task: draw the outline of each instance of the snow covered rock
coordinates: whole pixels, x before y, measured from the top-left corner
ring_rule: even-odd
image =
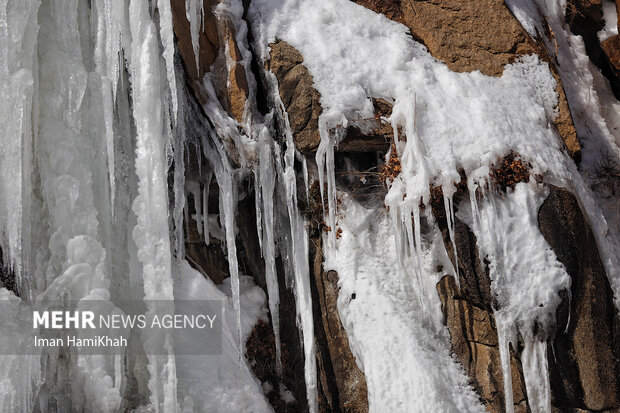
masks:
[[[585,408],[589,410],[605,411],[620,408],[620,317],[613,303],[613,294],[596,246],[592,232],[582,213],[578,202],[574,195],[565,189],[554,187],[540,209],[538,216],[541,232],[566,269],[572,280],[570,297],[564,293],[564,301],[558,312],[556,337],[549,345],[549,349],[555,356],[550,359],[551,384],[554,395],[554,405],[563,410],[571,408]]]
[[[454,0],[428,1],[400,0],[393,1],[377,0],[355,0],[356,3],[369,8],[409,27],[414,38],[424,44],[435,58],[446,63],[451,70],[459,72],[469,72],[478,70],[482,73],[491,76],[501,76],[505,65],[513,62],[519,56],[535,53],[547,61],[552,60],[543,49],[529,35],[509,10],[503,0],[482,0],[476,1]],[[552,72],[558,83],[556,90],[558,94],[558,115],[554,123],[572,156],[578,158],[580,149],[568,104],[562,85],[556,70],[552,68]]]
[[[487,410],[492,413],[500,413],[504,411],[506,400],[502,384],[501,359],[499,349],[495,317],[491,311],[473,304],[475,301],[458,289],[452,276],[444,276],[436,286],[442,303],[442,309],[451,339],[451,349],[463,366],[471,379],[474,387],[482,399]],[[527,412],[529,408],[521,361],[515,351],[511,351],[510,360],[513,388],[512,398],[515,412]],[[458,234],[455,239],[460,239]]]
[[[276,77],[281,98],[287,112],[296,147],[301,152],[305,154],[317,151],[320,141],[319,127],[318,120],[323,111],[320,104],[320,93],[314,88],[312,76],[303,64],[303,57],[300,52],[286,42],[280,40],[271,44],[270,57],[268,68]],[[387,151],[393,136],[392,126],[384,120],[391,115],[392,105],[383,99],[373,99],[374,117],[350,122],[345,128],[347,133],[335,150],[345,152],[362,152]]]
[[[313,86],[313,79],[307,68],[303,64],[303,56],[294,48],[281,40],[271,44],[270,60],[268,69],[277,77],[280,96],[288,114],[290,125],[293,133],[296,146],[301,152],[311,152],[316,150],[320,142],[320,138],[318,126],[318,119],[322,112],[320,104],[320,95]]]

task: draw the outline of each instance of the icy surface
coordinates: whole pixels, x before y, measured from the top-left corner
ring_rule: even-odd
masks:
[[[34,398],[41,385],[40,355],[23,355],[19,356],[1,355],[0,360],[2,367],[0,371],[0,411],[20,411],[27,412],[32,410],[34,406]],[[25,320],[27,322],[32,319],[32,312],[12,292],[0,287],[0,299],[3,303],[3,311],[0,315],[0,320],[2,327],[2,348],[18,347],[34,340],[30,334],[24,334],[21,322]]]
[[[133,238],[137,248],[137,257],[142,265],[142,278],[146,300],[160,300],[173,299],[173,287],[168,224],[167,167],[164,138],[162,132],[162,105],[160,93],[159,51],[155,26],[148,13],[148,5],[140,0],[132,0],[129,10],[132,41],[131,48],[130,71],[133,88],[134,116],[137,132],[137,142],[135,167],[138,178],[138,195],[134,201],[132,208],[137,218],[137,224],[133,230]],[[173,350],[168,331],[152,333],[146,344],[164,343],[169,356],[149,355],[149,386],[151,404],[158,410],[169,411],[176,407],[176,376]],[[149,312],[153,314],[154,309],[149,308]]]
[[[602,6],[604,26],[598,34],[599,41],[603,41],[618,34],[618,22],[617,20],[618,16],[615,3],[611,1],[603,1]]]
[[[36,51],[35,44],[37,29],[36,18],[39,5],[38,1],[25,1],[9,4],[8,0],[2,0],[0,5],[0,120],[3,126],[0,135],[0,245],[2,245],[3,262],[14,269],[18,278],[18,287],[24,287],[21,277],[23,268],[27,274],[30,269],[28,258],[22,259],[22,254],[28,253],[28,249],[22,250],[22,242],[27,244],[29,235],[27,229],[23,232],[23,225],[29,225],[23,215],[25,209],[27,214],[31,196],[28,190],[30,183],[30,161],[33,137],[32,138],[31,108],[35,94],[34,76]]]
[[[580,36],[573,35],[565,23],[565,1],[547,1],[539,0],[517,1],[512,0],[506,2],[511,10],[530,34],[546,32],[542,29],[548,24],[554,34],[553,38],[544,38],[545,46],[557,63],[582,149],[580,168],[583,179],[577,172],[575,166],[571,165],[571,177],[569,186],[577,192],[584,212],[588,217],[597,241],[597,245],[614,293],[616,306],[620,309],[620,275],[618,271],[620,264],[620,217],[618,210],[617,194],[610,196],[609,188],[601,188],[593,193],[588,186],[596,183],[596,174],[597,164],[608,158],[617,165],[620,159],[620,102],[613,96],[608,82],[588,58],[583,40]]]
[[[505,394],[512,394],[509,345],[517,346],[519,333],[525,342],[525,350],[523,354],[523,368],[528,394],[528,400],[533,411],[540,412],[550,411],[550,394],[546,355],[546,336],[554,326],[556,311],[562,300],[557,292],[570,289],[571,280],[538,229],[538,211],[547,194],[537,183],[520,183],[504,197],[486,193],[481,202],[472,194],[469,204],[461,205],[457,214],[475,233],[480,256],[488,260],[491,289],[497,300],[498,308],[495,312],[503,371]],[[506,412],[514,411],[512,400],[507,397]],[[537,338],[533,335],[536,329],[539,333]]]
[[[256,208],[262,213],[257,213],[257,224],[259,228],[258,232],[264,259],[270,310],[275,339],[276,357],[276,368],[280,375],[282,369],[281,360],[281,348],[279,318],[279,289],[275,261],[276,256],[274,213],[275,169],[273,163],[272,145],[275,144],[265,128],[260,136],[260,152],[259,169],[255,172],[258,177],[256,200],[263,203]]]
[[[185,261],[179,264],[179,277],[175,281],[175,298],[182,300],[222,300],[224,304],[224,316],[222,349],[224,353],[220,356],[176,356],[179,391],[180,406],[190,412],[203,413],[251,412],[269,412],[273,411],[265,397],[259,382],[255,379],[244,359],[239,365],[239,350],[236,329],[237,323],[229,280],[219,288],[210,280],[192,268]],[[266,320],[265,294],[260,288],[254,285],[250,277],[240,276],[240,290],[242,338],[247,339],[253,327],[259,319]]]
[[[135,380],[149,401],[136,411],[272,411],[244,358],[244,343],[258,319],[267,320],[268,307],[275,335],[277,368],[280,374],[279,285],[275,262],[279,254],[286,273],[286,286],[294,292],[304,358],[304,370],[309,412],[319,411],[308,235],[298,204],[298,169],[302,170],[306,199],[309,195],[308,164],[295,150],[292,133],[273,74],[264,72],[274,110],[264,116],[254,107],[257,93],[242,1],[230,0],[218,4],[215,15],[231,24],[247,75],[249,96],[241,123],[227,114],[216,93],[216,75],[207,74],[201,85],[208,125],[186,124],[189,106],[178,60],[175,64],[171,6],[168,0],[108,0],[0,1],[0,193],[0,241],[4,262],[14,268],[23,300],[79,299],[81,306],[103,306],[115,312],[114,299],[215,299],[224,302],[224,355],[176,358],[167,334],[152,334],[144,345],[167,344],[169,355],[147,357],[144,374],[126,371],[121,358],[78,354],[67,360],[54,353],[28,357],[2,356],[0,375],[0,410],[28,411],[53,400],[59,410],[115,412],[123,408],[125,379]],[[267,59],[269,42],[282,38],[301,52],[321,95],[320,146],[316,160],[321,187],[327,186],[326,268],[339,271],[341,291],[338,306],[354,354],[367,379],[371,411],[483,411],[459,364],[452,359],[435,289],[437,259],[446,255],[438,233],[421,230],[432,218],[419,205],[429,203],[429,185],[442,186],[450,238],[454,239],[454,184],[464,169],[472,198],[458,209],[459,217],[470,224],[478,238],[480,251],[489,259],[505,378],[510,378],[508,346],[521,336],[524,346],[522,361],[530,406],[536,413],[551,410],[545,339],[559,301],[558,291],[569,287],[568,277],[536,228],[536,212],[546,194],[539,184],[520,184],[503,197],[477,189],[485,186],[490,163],[514,150],[532,165],[532,174],[543,174],[546,181],[575,189],[591,222],[616,295],[620,298],[620,279],[616,273],[619,230],[613,202],[590,190],[587,169],[595,166],[599,152],[618,158],[619,107],[603,77],[588,61],[582,41],[564,27],[564,1],[508,1],[515,15],[532,34],[548,19],[558,46],[557,60],[583,144],[583,179],[567,155],[551,123],[557,113],[556,83],[548,68],[535,56],[524,56],[506,68],[501,78],[451,72],[410,37],[406,28],[347,0],[253,0],[247,18],[253,25],[256,50]],[[372,96],[394,103],[391,121],[403,173],[392,183],[385,202],[389,209],[365,209],[347,197],[338,216],[334,152],[349,121],[373,117]],[[254,175],[258,235],[265,265],[268,298],[240,270],[237,258],[237,202],[249,174]],[[196,227],[208,245],[210,235],[224,243],[231,277],[220,288],[184,262],[184,210],[187,215],[186,190],[193,194]],[[4,341],[16,346],[28,338],[11,329],[14,321],[28,315],[26,304],[3,288],[0,299],[14,303],[12,312],[1,315]],[[202,0],[185,0],[192,44],[198,66],[199,33],[205,19]],[[185,162],[190,134],[198,135],[200,181],[185,181]],[[219,215],[208,212],[209,185],[214,175],[219,187]],[[608,1],[601,39],[618,32]],[[280,383],[272,383],[286,402],[294,396]],[[227,41],[223,53],[231,69],[230,45]],[[73,379],[55,385],[57,373]],[[174,166],[172,188],[167,179]],[[284,134],[284,145],[274,137]]]
[[[435,294],[429,294],[427,307],[421,305],[423,293],[408,271],[404,271],[400,263],[391,219],[384,209],[368,210],[346,196],[342,203],[342,218],[337,222],[343,234],[336,242],[335,249],[326,249],[325,270],[337,270],[339,278],[338,310],[347,333],[352,350],[367,380],[370,412],[390,411],[397,412],[426,411],[447,412],[485,412],[476,394],[468,384],[468,378],[460,365],[450,355],[449,336],[441,321],[439,297]],[[422,254],[422,266],[427,272],[433,263],[431,251]],[[424,281],[429,291],[434,290],[438,277],[427,277]],[[408,269],[415,265],[409,256],[404,259]],[[434,243],[441,243],[441,239],[435,239]]]

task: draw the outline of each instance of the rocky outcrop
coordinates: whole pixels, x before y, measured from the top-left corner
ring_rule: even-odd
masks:
[[[218,0],[203,0],[204,14],[204,24],[199,31],[199,55],[197,60],[196,58],[191,37],[190,23],[187,19],[186,6],[185,0],[171,0],[174,33],[177,40],[177,50],[183,60],[187,76],[193,80],[199,80],[208,72],[215,61],[220,51],[220,42],[217,19],[213,13],[213,9],[217,4]],[[198,65],[195,64],[198,59]]]
[[[559,96],[558,115],[554,123],[569,152],[574,158],[579,158],[580,148],[567,100],[559,76],[545,50],[534,42],[508,9],[503,0],[479,0],[475,1],[459,0],[416,1],[412,0],[352,0],[359,4],[409,27],[413,37],[425,45],[434,57],[445,62],[451,70],[459,72],[469,72],[477,70],[489,76],[501,76],[505,65],[514,61],[520,56],[535,53],[548,60],[553,74],[558,84],[557,91]]]
[[[501,76],[505,65],[514,61],[517,56],[538,52],[537,47],[501,0],[486,0],[470,1],[456,0],[422,1],[400,0],[395,1],[379,0],[356,0],[355,2],[404,24],[410,28],[412,35],[426,46],[434,57],[445,62],[453,71],[468,72],[478,70],[489,76]]]
[[[601,41],[601,46],[616,76],[620,76],[620,35],[616,35],[602,42]]]
[[[303,64],[303,57],[295,48],[283,41],[278,41],[270,45],[270,58],[267,68],[277,77],[280,97],[287,112],[296,147],[301,152],[306,154],[316,151],[321,140],[318,121],[322,111],[319,92],[314,88],[312,76],[308,70]],[[381,119],[391,114],[391,104],[382,99],[373,99],[375,110],[375,117],[370,119],[352,120],[346,128],[344,140],[340,143],[336,149],[343,152],[370,152],[387,150],[393,137],[391,126]]]
[[[479,258],[475,235],[461,220],[455,217],[454,239],[457,247],[460,289],[452,276],[445,275],[437,285],[446,325],[451,336],[451,350],[464,367],[471,380],[471,384],[480,396],[488,411],[494,413],[504,412],[506,402],[505,398],[497,332],[493,310],[496,306],[491,291],[491,283],[485,263]],[[529,408],[519,354],[511,348],[511,368],[513,388],[512,399],[516,412],[528,412]],[[445,246],[451,260],[455,265],[454,249],[448,231],[444,207],[440,197],[434,197],[433,212],[442,232]]]
[[[472,304],[459,290],[452,276],[444,276],[438,284],[437,288],[442,305],[442,310],[450,334],[452,351],[464,367],[471,380],[473,386],[482,399],[488,411],[494,413],[502,413],[505,408],[505,399],[497,332],[494,317],[490,311]],[[525,385],[520,360],[515,352],[511,350],[511,374],[513,386],[513,393],[512,398],[515,411],[524,413],[529,411]]]
[[[620,99],[620,73],[617,65],[620,64],[618,53],[618,48],[620,44],[619,36],[612,37],[603,42],[599,42],[598,33],[604,26],[602,7],[603,0],[568,0],[566,4],[566,22],[570,28],[573,34],[581,36],[583,40],[587,54],[591,62],[598,67],[602,74],[607,78],[610,83],[611,88],[616,97]]]
[[[579,408],[587,410],[608,411],[620,408],[620,381],[619,342],[618,330],[614,335],[614,323],[618,324],[618,314],[613,302],[613,296],[606,273],[598,253],[594,237],[574,195],[565,189],[552,187],[550,195],[541,207],[538,216],[541,232],[572,279],[570,300],[566,297],[557,317],[558,331],[549,348],[549,357],[552,389],[555,405],[562,409]]]
[[[271,71],[277,78],[280,96],[287,112],[296,147],[303,153],[316,151],[320,142],[320,136],[318,126],[318,119],[322,112],[320,101],[320,94],[314,89],[312,76],[303,64],[303,57],[298,51],[283,40],[270,44],[270,58],[267,69]]]
[[[568,330],[558,329],[548,345],[554,408],[558,411],[612,411],[620,408],[618,353],[618,316],[613,305],[610,287],[598,254],[593,236],[574,196],[564,190],[552,188],[551,195],[540,210],[539,218],[541,231],[573,279],[570,301],[566,291],[564,303],[558,312],[558,326],[568,325]],[[356,0],[360,4],[408,26],[415,38],[424,43],[435,57],[442,60],[454,71],[479,71],[492,77],[501,75],[505,66],[524,54],[536,53],[551,61],[544,51],[523,29],[501,0],[466,1],[462,0]],[[475,236],[464,223],[456,218],[455,229],[460,289],[451,276],[444,276],[437,286],[453,352],[471,379],[471,383],[490,412],[504,412],[505,399],[494,312],[495,305],[485,261],[478,256]],[[351,351],[347,336],[338,314],[338,273],[322,270],[321,225],[311,237],[312,295],[316,339],[320,408],[322,412],[367,412],[368,408],[366,380]],[[173,0],[174,26],[179,54],[195,97],[204,103],[206,97],[199,83],[208,71],[216,80],[216,91],[222,104],[235,119],[242,121],[248,95],[248,84],[242,56],[233,25],[212,15],[216,0],[205,0],[206,23],[200,32],[199,64],[197,68],[183,0]],[[271,325],[265,321],[257,326],[247,344],[247,357],[257,378],[265,385],[267,396],[277,412],[306,411],[306,393],[303,372],[303,354],[295,318],[295,299],[286,286],[282,262],[278,258],[283,374],[278,376],[275,366],[275,344]],[[283,41],[272,43],[266,68],[275,75],[297,149],[308,156],[315,152],[320,142],[319,119],[322,113],[321,97],[299,51]],[[346,137],[338,147],[340,159],[355,152],[355,161],[364,164],[365,157],[372,158],[372,170],[376,169],[377,152],[385,151],[393,138],[391,127],[384,119],[390,116],[392,105],[385,100],[373,99],[375,115],[372,119],[351,120],[344,128]],[[239,235],[237,244],[241,269],[254,276],[256,283],[265,289],[264,263],[260,255],[251,190],[239,204],[238,228],[251,229]],[[218,283],[228,276],[226,258],[216,240],[208,247],[191,222],[186,241],[187,255],[192,264]],[[567,102],[558,75],[559,113],[555,125],[573,156],[578,157],[579,146]],[[521,347],[511,348],[512,398],[516,412],[529,412],[529,407],[520,358]],[[433,212],[443,233],[446,250],[452,261],[456,262],[448,231],[443,204],[433,205]],[[278,385],[281,381],[295,396],[296,402],[287,404],[279,395]],[[601,2],[583,0],[578,6],[595,13]],[[313,222],[322,220],[321,204],[318,213]],[[227,50],[233,65],[228,65],[224,54]],[[218,206],[216,200],[211,211],[216,214]],[[214,198],[218,189],[213,187],[211,193]],[[614,53],[607,51],[610,61]]]
[[[557,327],[548,345],[553,411],[572,412],[600,411],[613,412],[620,410],[619,316],[613,302],[613,294],[598,252],[595,239],[574,195],[567,190],[551,186],[550,195],[540,208],[538,219],[541,232],[571,277],[572,283],[570,294],[562,291],[563,302],[557,313]],[[456,217],[454,238],[457,246],[460,284],[460,290],[451,276],[444,276],[437,286],[447,327],[450,333],[452,350],[470,376],[472,384],[490,412],[502,412],[504,400],[495,322],[492,310],[495,306],[490,290],[490,283],[484,262],[479,259],[474,235],[464,223]],[[511,362],[515,410],[527,411],[527,395],[522,374],[519,348],[512,348]],[[455,263],[452,243],[449,236],[441,197],[435,197],[433,212],[442,231],[446,249],[451,260]],[[457,192],[457,198],[464,195]]]
[[[323,412],[348,412],[363,413],[368,412],[368,400],[366,380],[364,375],[357,365],[355,358],[352,354],[346,332],[341,322],[338,311],[337,304],[339,288],[338,283],[338,274],[334,271],[324,271],[321,251],[320,238],[314,238],[310,254],[314,257],[313,268],[313,278],[315,283],[317,299],[313,299],[315,317],[320,317],[321,322],[317,327],[321,328],[316,332],[319,364],[321,368],[320,382],[323,398],[321,405]],[[328,372],[332,374],[324,374]]]
[[[245,107],[249,92],[248,82],[245,69],[242,63],[243,57],[237,43],[235,28],[229,19],[216,17],[212,10],[219,4],[219,0],[203,0],[204,14],[204,21],[198,33],[198,59],[196,59],[191,36],[191,28],[186,16],[185,0],[171,0],[174,33],[177,40],[177,49],[180,56],[192,90],[201,103],[206,103],[207,96],[201,85],[201,81],[206,73],[212,72],[217,80],[214,85],[222,104],[237,121],[242,122]],[[224,55],[228,49],[228,56]],[[229,66],[228,59],[232,60]]]

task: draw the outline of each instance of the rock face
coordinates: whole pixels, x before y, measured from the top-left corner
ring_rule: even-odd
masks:
[[[556,411],[595,411],[616,412],[620,407],[620,369],[618,324],[619,318],[613,302],[613,294],[596,247],[596,242],[574,195],[566,190],[552,186],[549,196],[540,209],[538,218],[541,232],[572,279],[571,300],[563,293],[564,303],[558,308],[556,333],[549,341],[548,353],[553,406]],[[437,286],[447,327],[451,335],[452,350],[464,367],[489,411],[503,412],[504,398],[496,329],[492,308],[494,307],[488,275],[478,256],[475,237],[466,224],[455,218],[455,241],[457,245],[461,289],[459,290],[452,276],[444,276]],[[515,411],[528,411],[527,395],[522,372],[518,348],[511,351],[511,362]],[[437,203],[432,209],[442,231],[447,252],[454,264],[453,249],[446,224],[443,204]]]
[[[437,288],[442,304],[442,309],[451,338],[452,350],[465,369],[472,381],[472,385],[481,397],[485,406],[489,412],[498,413],[503,412],[505,408],[505,399],[501,363],[494,315],[489,311],[475,305],[461,296],[452,276],[446,276],[438,283]],[[515,352],[511,350],[511,369],[513,388],[513,401],[515,412],[528,412],[529,406],[527,400],[525,384],[520,361]]]
[[[346,332],[339,317],[337,305],[339,287],[338,286],[338,274],[334,271],[323,271],[322,264],[323,259],[320,248],[320,239],[314,238],[317,246],[310,251],[314,257],[313,273],[318,299],[314,302],[315,308],[315,317],[321,317],[321,331],[315,332],[319,342],[319,353],[328,353],[319,355],[319,362],[321,369],[320,385],[324,399],[321,406],[323,412],[348,412],[363,413],[368,412],[368,401],[366,380],[364,375],[358,367],[355,358],[351,352]],[[326,376],[325,372],[330,372],[332,376]],[[330,361],[325,364],[326,358]]]
[[[322,111],[320,103],[320,94],[313,86],[313,79],[307,68],[303,64],[303,57],[297,50],[284,41],[278,41],[271,44],[270,59],[267,68],[277,77],[280,97],[286,109],[297,149],[303,153],[311,153],[316,151],[321,140],[318,121]],[[391,112],[391,104],[381,99],[373,99],[375,110],[375,118],[353,121],[347,127],[345,138],[339,145],[336,150],[346,152],[367,152],[387,150],[393,137],[393,132],[390,125],[380,119],[388,116]]]
[[[443,61],[454,71],[467,72],[478,70],[489,76],[500,76],[505,65],[514,61],[517,56],[537,52],[537,47],[501,0],[486,0],[470,1],[456,0],[422,1],[399,0],[395,1],[379,0],[356,0],[355,2],[402,23],[409,27],[414,37],[421,40],[427,47],[433,56]]]
[[[320,104],[320,94],[314,89],[312,76],[303,64],[303,57],[298,51],[287,43],[279,41],[270,45],[270,60],[268,68],[277,78],[281,100],[286,108],[296,147],[303,153],[316,151],[320,142],[318,119],[322,112]]]
[[[573,34],[581,36],[585,46],[587,55],[592,63],[597,66],[610,83],[611,88],[617,99],[620,98],[620,73],[618,70],[620,63],[619,49],[620,43],[619,36],[612,37],[603,42],[599,42],[598,31],[602,29],[604,25],[602,9],[602,4],[604,0],[568,0],[566,4],[566,22],[569,26]]]
[[[469,72],[477,70],[489,76],[501,76],[505,65],[514,61],[520,56],[535,53],[550,61],[546,56],[546,52],[533,41],[514,16],[510,13],[503,0],[479,0],[475,1],[457,0],[416,1],[412,0],[352,0],[359,4],[407,26],[415,39],[425,44],[434,57],[445,62],[451,70],[459,72]],[[579,158],[580,147],[564,91],[558,74],[553,65],[549,64],[558,84],[557,91],[559,95],[559,114],[554,123],[569,152],[574,158]]]
[[[607,57],[614,71],[616,76],[620,76],[620,35],[616,35],[602,42],[601,41],[601,46]]]
[[[196,65],[196,59],[191,38],[190,23],[186,17],[186,4],[185,0],[171,0],[173,19],[174,32],[177,39],[177,49],[185,65],[186,73],[190,79],[195,80],[201,79],[210,69],[215,62],[220,50],[220,40],[218,30],[218,23],[213,11],[213,7],[217,6],[218,0],[203,0],[204,14],[204,24],[199,31],[199,48],[198,65]]]
[[[564,304],[558,311],[558,330],[549,350],[554,404],[562,409],[577,408],[600,411],[620,409],[620,377],[619,348],[620,340],[617,329],[618,317],[608,279],[596,248],[596,242],[574,195],[563,189],[552,187],[550,195],[540,209],[538,218],[541,232],[566,269],[572,280],[570,301],[566,299]],[[617,330],[614,335],[614,322]]]
[[[491,290],[491,283],[488,272],[478,254],[475,235],[461,220],[455,217],[455,240],[457,249],[461,289],[458,288],[452,276],[444,276],[438,284],[437,288],[442,305],[442,309],[451,339],[451,349],[463,366],[471,379],[471,384],[480,396],[488,411],[494,413],[504,412],[506,402],[505,398],[497,332],[493,310],[495,305]],[[529,408],[519,354],[512,349],[511,354],[511,368],[513,387],[512,401],[516,412],[528,412]],[[453,248],[448,231],[444,208],[438,196],[433,206],[433,212],[442,232],[445,246],[451,260],[455,263]]]
[[[245,68],[241,63],[243,58],[236,40],[236,33],[232,23],[229,19],[215,17],[213,10],[219,2],[218,0],[203,0],[204,14],[204,24],[200,27],[198,39],[198,59],[196,59],[192,42],[190,22],[186,18],[185,0],[171,0],[174,33],[177,40],[177,49],[183,63],[186,74],[190,81],[190,86],[196,96],[202,103],[206,102],[207,96],[200,83],[206,73],[212,72],[218,80],[214,86],[223,105],[237,121],[242,122],[245,106],[249,91]],[[228,67],[227,58],[232,60],[230,71]],[[229,56],[225,56],[226,48],[229,52]]]

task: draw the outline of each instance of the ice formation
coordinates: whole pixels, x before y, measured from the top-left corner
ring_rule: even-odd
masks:
[[[297,0],[281,1],[276,9],[269,0],[257,0],[251,4],[259,48],[266,58],[269,43],[281,38],[300,51],[320,93],[323,112],[319,120],[321,143],[316,157],[321,188],[327,183],[330,257],[338,257],[338,243],[335,239],[336,218],[335,213],[334,148],[343,137],[333,133],[352,121],[374,116],[370,97],[382,98],[394,103],[390,119],[402,170],[391,186],[384,203],[389,207],[395,240],[396,260],[401,263],[401,270],[412,267],[417,291],[424,291],[423,258],[426,250],[421,235],[421,205],[429,206],[431,185],[442,188],[452,238],[454,225],[452,200],[461,169],[468,178],[472,224],[485,255],[493,262],[491,273],[493,293],[499,298],[496,314],[501,342],[506,394],[511,394],[508,346],[516,343],[516,333],[525,339],[526,383],[535,411],[549,411],[551,405],[543,338],[534,336],[534,323],[539,323],[545,331],[552,326],[559,301],[558,292],[569,287],[570,279],[538,231],[536,214],[542,200],[539,186],[520,184],[504,201],[486,193],[491,164],[513,150],[532,163],[532,174],[541,174],[549,181],[577,189],[594,225],[610,278],[618,290],[613,242],[617,242],[617,236],[608,236],[605,219],[571,160],[564,152],[560,140],[551,123],[557,114],[555,82],[547,65],[534,56],[524,56],[506,67],[501,78],[489,78],[476,72],[468,74],[455,73],[431,57],[426,50],[407,35],[406,28],[360,6],[344,1],[319,1],[310,3]],[[617,154],[616,137],[607,129],[602,129],[612,152]],[[558,10],[564,10],[563,2],[548,2],[558,22],[562,17]],[[354,349],[365,342],[358,343],[352,321],[346,331],[351,335]],[[333,268],[347,272],[349,267],[334,258]],[[572,60],[566,71],[571,86],[578,70],[571,72]],[[607,122],[615,122],[617,110],[606,113]],[[358,261],[374,247],[358,249]],[[527,3],[514,2],[513,10],[527,9]],[[514,248],[518,239],[533,248]],[[598,124],[604,127],[604,114],[592,113],[594,117],[600,116]],[[507,397],[506,410],[513,411],[512,401]],[[578,99],[577,91],[569,91],[569,98]],[[365,267],[353,260],[360,274]],[[399,131],[403,131],[407,141],[399,140]],[[484,207],[475,199],[482,194]],[[533,27],[523,17],[524,27]],[[390,393],[381,403],[395,396]],[[547,14],[536,12],[536,18]]]
[[[570,288],[570,279],[537,228],[536,212],[547,194],[542,184],[520,182],[501,198],[489,186],[490,164],[514,151],[532,164],[531,174],[576,191],[592,225],[616,297],[620,297],[618,265],[619,230],[607,201],[593,194],[566,153],[551,123],[557,114],[556,83],[546,63],[532,54],[507,65],[501,78],[451,71],[411,38],[404,26],[346,0],[252,0],[245,16],[241,0],[222,1],[212,12],[232,27],[242,60],[233,63],[229,43],[225,45],[226,65],[242,64],[248,77],[248,96],[242,119],[233,119],[219,101],[214,74],[201,78],[204,105],[190,99],[175,52],[171,6],[168,0],[56,0],[0,0],[0,159],[0,242],[4,262],[16,273],[19,297],[1,288],[0,300],[10,303],[12,314],[2,314],[3,342],[18,347],[26,338],[12,328],[12,321],[26,318],[31,300],[69,299],[118,311],[115,299],[213,299],[223,301],[224,321],[223,356],[176,356],[169,335],[157,333],[145,338],[144,347],[164,345],[168,354],[147,357],[130,372],[117,356],[73,355],[63,359],[54,351],[32,356],[0,356],[0,407],[4,411],[29,411],[52,400],[61,409],[119,412],[127,407],[123,394],[128,374],[149,397],[135,411],[271,411],[262,389],[244,360],[245,340],[259,319],[272,321],[278,374],[282,374],[279,284],[275,258],[281,257],[287,286],[294,292],[297,322],[301,333],[308,411],[318,412],[318,385],[307,227],[298,205],[298,195],[309,199],[309,165],[298,153],[275,75],[264,70],[272,110],[263,115],[255,105],[258,86],[251,67],[251,46],[265,64],[270,43],[280,38],[299,50],[321,96],[320,144],[315,161],[322,194],[327,193],[325,268],[337,270],[341,277],[338,307],[356,359],[368,381],[370,410],[476,412],[484,410],[461,367],[449,356],[449,338],[442,323],[433,267],[445,254],[430,211],[430,186],[441,187],[450,238],[454,241],[456,215],[474,230],[482,255],[489,259],[506,394],[512,395],[509,346],[522,336],[524,373],[531,410],[546,413],[551,409],[545,340],[560,302],[558,291]],[[546,15],[560,45],[557,58],[570,104],[584,117],[575,124],[585,140],[583,163],[592,164],[598,151],[618,153],[619,109],[600,74],[590,65],[582,43],[563,26],[563,1],[506,1],[515,15],[533,35]],[[384,203],[390,210],[366,208],[336,189],[335,151],[349,122],[374,117],[372,96],[394,103],[390,121],[403,171],[391,183]],[[246,276],[238,264],[236,215],[243,181],[253,180],[260,251],[264,259],[267,295]],[[223,240],[231,277],[219,287],[184,261],[184,224],[190,225],[188,194],[192,195],[196,230],[208,245],[211,237]],[[199,66],[199,37],[205,14],[204,1],[184,0],[195,62]],[[219,189],[219,216],[209,213],[209,190],[214,177]],[[470,198],[456,206],[454,197],[463,170]],[[184,179],[190,151],[200,167],[197,180]],[[279,383],[280,395],[289,402],[293,395]],[[618,33],[611,20],[601,36]],[[49,378],[59,375],[75,378],[56,383]],[[254,43],[248,44],[248,20],[252,25]],[[196,111],[206,114],[206,121],[193,119]],[[515,408],[508,396],[506,411]],[[430,223],[430,236],[421,230]]]
[[[2,316],[24,320],[29,300],[77,299],[82,307],[105,306],[114,313],[116,299],[171,300],[197,291],[186,291],[188,284],[202,294],[197,298],[222,300],[229,307],[225,329],[227,355],[222,357],[220,367],[213,367],[208,356],[176,359],[169,335],[154,333],[144,338],[144,348],[163,345],[168,355],[147,356],[145,375],[134,377],[149,399],[137,410],[174,411],[195,407],[195,411],[236,410],[271,411],[244,361],[240,362],[245,338],[262,313],[265,297],[235,270],[235,182],[225,153],[209,152],[215,158],[210,166],[222,188],[222,209],[232,276],[231,298],[211,284],[199,285],[204,276],[190,269],[182,259],[184,194],[185,108],[179,107],[185,92],[177,87],[171,7],[167,0],[152,2],[133,0],[129,2],[68,0],[53,2],[24,1],[0,3],[0,27],[2,118],[7,125],[0,138],[1,181],[0,236],[4,262],[16,272],[22,301],[3,288],[2,301],[14,303],[14,313]],[[37,356],[4,356],[0,401],[3,411],[31,411],[36,403],[42,407],[53,402],[57,408],[107,412],[121,411],[127,403],[122,397],[127,373],[120,356],[90,356],[76,353],[74,361],[62,361],[53,350]],[[209,238],[208,184],[202,192],[199,184],[195,200],[202,234]],[[3,344],[18,347],[27,337],[11,330],[12,320],[3,318]],[[168,171],[175,161],[173,223],[169,222]],[[209,376],[217,393],[228,396],[216,400],[195,385],[206,382]],[[61,374],[76,377],[74,382],[50,379]],[[197,32],[201,14],[192,17],[192,31]],[[270,254],[276,242],[267,235]],[[228,382],[218,380],[225,371],[230,375]],[[22,375],[9,374],[18,368]],[[193,370],[198,363],[205,368]]]

